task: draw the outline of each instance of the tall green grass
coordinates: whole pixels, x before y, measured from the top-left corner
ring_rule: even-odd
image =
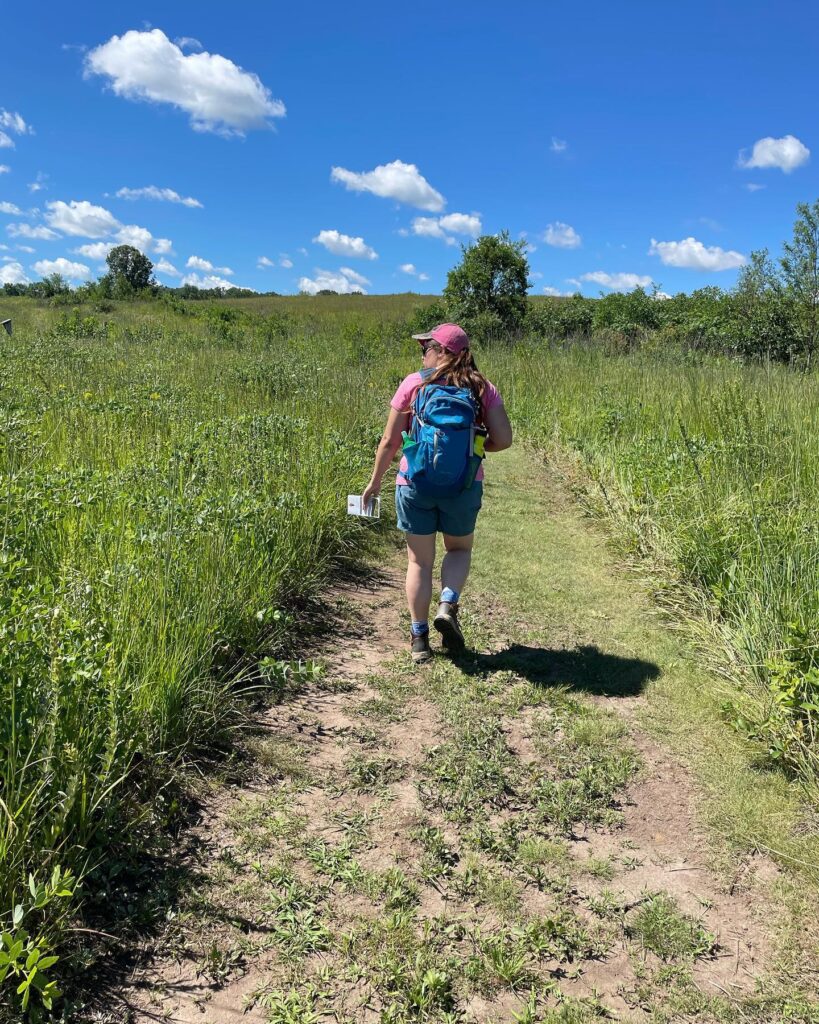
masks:
[[[74,886],[60,884],[37,904],[31,889],[51,878],[55,866],[81,876],[104,859],[155,785],[185,753],[216,738],[232,720],[258,659],[279,652],[302,601],[322,587],[337,560],[357,553],[368,536],[367,528],[346,516],[345,494],[362,488],[381,426],[386,382],[401,377],[400,333],[391,322],[353,315],[320,331],[317,319],[203,308],[190,317],[153,303],[94,314],[16,304],[14,338],[4,339],[0,377],[0,701],[0,930],[46,953]],[[22,976],[0,977],[0,1014],[8,991]]]
[[[815,786],[819,765],[815,741],[819,713],[819,378],[772,365],[743,365],[719,359],[694,359],[684,352],[642,352],[616,357],[585,345],[564,349],[519,346],[513,353],[494,353],[491,361],[508,396],[518,426],[543,448],[554,444],[580,454],[612,513],[638,549],[649,552],[704,598],[753,683],[731,713],[737,724],[763,743],[769,756]]]

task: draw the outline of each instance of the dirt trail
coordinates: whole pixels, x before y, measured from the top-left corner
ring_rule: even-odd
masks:
[[[699,1021],[726,1019],[767,983],[775,961],[774,914],[766,889],[777,869],[759,857],[738,863],[734,877],[717,876],[709,867],[713,839],[697,823],[699,792],[689,770],[639,727],[645,686],[662,668],[624,655],[622,642],[574,628],[577,607],[536,609],[541,597],[532,593],[515,608],[486,600],[466,624],[476,654],[456,664],[438,655],[431,667],[412,669],[405,648],[399,559],[377,585],[339,589],[330,598],[352,624],[317,653],[327,664],[327,675],[260,717],[257,733],[258,767],[250,783],[213,791],[191,837],[191,887],[161,938],[150,945],[106,1020],[224,1024],[228,1022],[489,1021],[545,1020],[550,1007],[573,1007],[572,1021],[596,1020],[604,1012],[620,1020],[673,1019]],[[595,584],[576,548],[578,527],[557,478],[523,496],[511,462],[497,483],[537,506],[544,548],[538,549],[487,513],[483,545],[517,564],[560,563],[563,578],[551,573],[555,594],[581,587],[590,606],[611,611],[605,596],[624,586],[611,562]],[[494,570],[490,559],[474,586],[487,588]],[[560,509],[570,517],[560,559]],[[532,508],[508,503],[507,515],[529,517]]]

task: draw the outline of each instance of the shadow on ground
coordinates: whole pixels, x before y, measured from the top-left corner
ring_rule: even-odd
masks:
[[[630,658],[608,653],[593,645],[583,645],[573,649],[534,647],[514,643],[507,648],[491,654],[469,652],[457,660],[460,669],[469,675],[486,675],[499,671],[511,671],[535,685],[550,686],[565,686],[571,689],[601,696],[618,697],[631,697],[641,693],[648,681],[659,677],[661,670],[656,664],[637,658]]]

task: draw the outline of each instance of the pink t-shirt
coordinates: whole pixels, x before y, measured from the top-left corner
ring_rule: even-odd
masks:
[[[422,377],[420,372],[414,372],[406,377],[399,386],[390,403],[391,407],[399,412],[409,412],[412,407],[416,394],[422,383]],[[488,381],[482,399],[482,415],[485,422],[488,411],[503,404],[501,396],[494,385]],[[402,456],[396,481],[397,485],[407,485],[408,481],[403,475],[407,468],[406,459]],[[475,477],[476,481],[482,481],[484,476],[484,467],[482,462]]]

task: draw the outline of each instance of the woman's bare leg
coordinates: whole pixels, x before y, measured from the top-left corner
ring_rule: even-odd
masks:
[[[441,565],[442,588],[449,588],[460,594],[464,586],[470,569],[472,552],[474,540],[474,533],[464,536],[443,535],[446,552]]]
[[[416,622],[424,622],[428,620],[432,593],[432,578],[436,547],[436,533],[426,535],[406,534],[408,561],[406,581],[406,596],[412,620]]]

